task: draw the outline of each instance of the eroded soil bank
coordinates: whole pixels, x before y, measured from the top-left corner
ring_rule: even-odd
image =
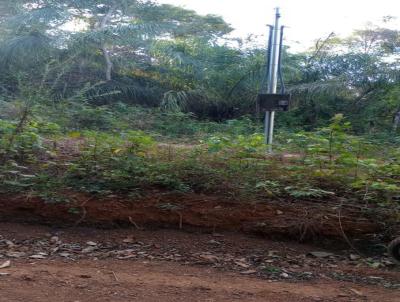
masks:
[[[132,226],[138,228],[154,226],[181,229],[200,228],[206,231],[239,231],[249,233],[258,233],[271,238],[286,238],[298,240],[303,240],[323,238],[342,240],[346,237],[359,239],[380,234],[387,231],[387,225],[380,218],[357,206],[305,201],[296,203],[284,202],[240,202],[217,197],[193,194],[161,193],[155,193],[146,197],[134,198],[115,196],[104,198],[79,194],[70,194],[68,203],[47,203],[38,198],[32,198],[25,196],[1,196],[0,201],[0,220],[5,221],[34,222],[60,226],[88,225],[101,227]]]

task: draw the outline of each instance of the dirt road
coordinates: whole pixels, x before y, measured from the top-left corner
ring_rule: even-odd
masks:
[[[46,261],[34,264],[24,263],[19,263],[9,270],[10,277],[2,277],[0,284],[0,301],[9,302],[40,302],[55,301],[59,302],[114,301],[164,301],[264,301],[370,301],[399,301],[399,292],[390,291],[375,287],[359,286],[347,282],[317,281],[304,283],[271,282],[243,276],[236,273],[220,272],[211,268],[184,266],[175,263],[155,262],[148,263],[138,262],[123,263],[116,261],[101,261],[80,261],[73,263],[65,263],[61,261]]]
[[[348,260],[348,255],[320,249],[317,257],[311,255],[318,249],[314,246],[270,241],[260,238],[231,233],[214,234],[189,233],[167,230],[101,230],[85,228],[56,229],[40,226],[0,223],[0,266],[9,261],[10,266],[0,269],[0,302],[70,302],[175,301],[313,301],[399,301],[400,271],[394,267],[369,268],[362,259]]]

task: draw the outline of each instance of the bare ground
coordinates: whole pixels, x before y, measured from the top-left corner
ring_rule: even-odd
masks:
[[[167,301],[376,301],[400,301],[400,271],[385,258],[358,258],[347,250],[329,249],[322,250],[312,245],[267,240],[259,237],[228,232],[212,233],[189,232],[169,230],[150,230],[124,229],[102,230],[91,228],[55,228],[28,224],[0,223],[0,266],[9,261],[10,266],[0,269],[0,301],[8,302],[25,301],[39,302],[60,301],[82,302],[91,301]],[[315,251],[327,253],[314,255]],[[379,263],[378,267],[370,263]]]
[[[122,263],[114,260],[104,260],[100,261],[81,261],[73,263],[66,263],[59,261],[47,261],[35,264],[19,263],[9,272],[13,275],[0,283],[1,296],[0,301],[8,302],[19,301],[24,302],[71,301],[116,301],[268,301],[394,301],[399,301],[399,292],[381,289],[374,286],[356,286],[348,282],[322,281],[316,281],[305,283],[271,282],[242,276],[236,273],[219,272],[209,268],[190,267],[172,263],[156,262],[149,263],[137,262]]]

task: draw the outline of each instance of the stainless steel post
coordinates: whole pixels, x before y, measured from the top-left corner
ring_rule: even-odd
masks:
[[[270,52],[270,59],[269,57],[270,66],[266,66],[269,68],[268,77],[268,94],[275,94],[277,90],[278,74],[279,57],[280,43],[280,28],[279,23],[280,15],[279,8],[275,8],[275,20],[272,33],[273,34],[272,41],[272,48]],[[266,112],[265,119],[265,136],[266,142],[269,146],[269,151],[272,152],[273,136],[274,127],[275,111]]]

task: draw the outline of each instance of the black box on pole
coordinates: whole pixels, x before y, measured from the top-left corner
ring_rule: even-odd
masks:
[[[289,94],[259,94],[257,98],[257,106],[260,111],[288,111],[290,108],[291,99],[291,95]]]

